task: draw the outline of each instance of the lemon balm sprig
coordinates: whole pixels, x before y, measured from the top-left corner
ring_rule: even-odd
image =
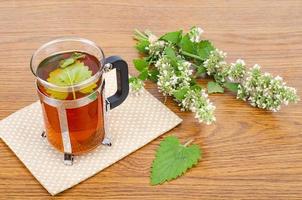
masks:
[[[247,67],[243,59],[237,59],[235,63],[226,63],[226,53],[218,49],[209,41],[204,39],[202,35],[204,31],[198,27],[192,27],[189,32],[185,33],[181,30],[167,33],[159,37],[156,36],[149,31],[142,32],[136,29],[134,38],[137,40],[136,48],[144,57],[141,59],[134,59],[134,65],[140,73],[137,77],[132,77],[129,82],[134,91],[139,91],[143,86],[142,81],[149,79],[157,83],[160,92],[167,96],[172,96],[174,99],[183,110],[189,110],[196,113],[196,116],[200,122],[211,123],[215,120],[214,113],[215,108],[207,97],[207,93],[222,93],[226,90],[236,93],[237,98],[249,102],[252,106],[273,111],[277,111],[284,105],[297,102],[299,99],[295,88],[287,86],[281,77],[277,76],[275,77],[267,73],[263,73],[258,69],[257,65],[251,68]],[[197,83],[197,79],[206,75],[214,79],[208,83],[207,91]]]

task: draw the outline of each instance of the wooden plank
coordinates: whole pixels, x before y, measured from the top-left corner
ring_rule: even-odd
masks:
[[[187,30],[193,25],[202,26],[205,30],[204,37],[212,40],[217,47],[229,53],[228,61],[233,61],[237,58],[244,58],[248,65],[256,63],[261,64],[264,70],[284,77],[290,86],[296,87],[301,97],[302,83],[302,1],[217,1],[171,1],[146,1],[114,1],[53,1],[2,1],[0,8],[0,120],[37,99],[34,84],[34,78],[29,69],[29,61],[32,53],[43,43],[53,38],[68,35],[75,35],[88,38],[98,43],[104,50],[107,55],[120,55],[130,63],[138,55],[133,47],[135,43],[132,38],[133,28],[143,29],[147,28],[159,34],[181,28]],[[167,99],[167,106],[184,119],[182,124],[167,134],[175,134],[184,141],[189,137],[196,137],[196,143],[200,145],[204,152],[203,160],[183,177],[169,183],[153,187],[149,185],[149,169],[154,156],[154,152],[162,137],[79,185],[58,195],[57,199],[71,198],[76,199],[187,199],[302,199],[302,104],[290,105],[278,113],[272,113],[253,108],[244,102],[236,100],[231,93],[210,95],[217,108],[217,123],[210,126],[196,123],[191,113],[182,113],[171,99]],[[50,198],[48,194],[1,140],[0,145],[0,199],[39,199]],[[155,84],[147,83],[146,88],[162,102],[163,98],[157,91]],[[130,74],[136,74],[132,64],[130,64]]]

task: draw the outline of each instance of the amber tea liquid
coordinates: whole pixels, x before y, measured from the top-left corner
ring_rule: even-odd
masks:
[[[102,92],[98,92],[95,100],[84,106],[76,108],[66,109],[66,113],[71,144],[73,154],[78,154],[87,152],[98,146],[102,141],[104,137],[103,100]],[[45,127],[48,140],[54,147],[62,152],[64,151],[63,146],[58,111],[56,107],[49,105],[42,101],[41,101],[44,118]],[[69,58],[74,52],[66,52],[51,56],[43,60],[39,65],[37,70],[37,74],[42,80],[47,80],[51,72],[60,67],[60,62],[65,59]],[[77,52],[83,54],[85,56],[77,61],[82,62],[87,66],[92,73],[92,76],[98,72],[102,66],[101,65],[97,58],[89,54],[82,52]],[[100,77],[96,83],[95,81],[96,86],[90,93],[84,93],[80,91],[68,92],[62,96],[65,98],[59,100],[74,100],[83,98],[100,88],[102,77]],[[43,94],[51,98],[54,98],[45,87],[37,81],[38,90]]]

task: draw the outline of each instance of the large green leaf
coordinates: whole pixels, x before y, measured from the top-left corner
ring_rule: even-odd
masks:
[[[138,76],[139,79],[143,81],[147,79],[149,75],[148,70],[149,69],[146,69],[142,71],[141,72]]]
[[[135,47],[140,53],[145,53],[143,54],[148,53],[148,49],[146,48],[150,45],[149,41],[145,40],[141,40],[138,42],[137,43]]]
[[[48,82],[58,86],[71,86],[71,87],[77,84],[86,80],[92,76],[92,71],[89,70],[88,66],[85,66],[83,62],[77,61],[67,67],[63,68],[58,68],[51,72],[47,80]],[[65,92],[61,92],[49,89],[46,91],[53,97],[59,99],[65,99],[69,93]],[[80,90],[80,92],[85,93],[89,93],[93,91],[93,90],[97,85],[93,83],[87,87]],[[74,97],[75,99],[75,94],[73,91]]]
[[[157,149],[156,156],[155,160],[153,162],[151,172],[151,185],[155,185],[164,183],[165,181],[169,181],[174,179],[180,176],[186,172],[190,168],[197,164],[201,157],[201,151],[198,145],[193,144],[189,146],[185,146],[180,143],[177,137],[173,136],[168,136],[161,142],[159,148]]]
[[[141,72],[147,69],[149,64],[148,63],[145,59],[135,59],[134,58],[133,63],[136,69],[140,72]]]
[[[178,44],[180,40],[182,35],[182,31],[180,30],[181,31],[171,32],[167,33],[160,38],[161,39],[172,43],[177,45]]]
[[[199,42],[197,46],[197,52],[198,56],[204,60],[205,60],[209,57],[210,53],[210,52],[214,50],[214,46],[211,44],[212,43],[206,40]]]
[[[187,33],[185,36],[183,36],[180,42],[180,45],[179,45],[182,51],[188,52],[189,53],[194,54],[196,53],[196,49],[195,45],[190,39]]]

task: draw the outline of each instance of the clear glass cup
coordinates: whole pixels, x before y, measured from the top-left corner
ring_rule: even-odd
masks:
[[[109,110],[121,104],[126,98],[129,92],[128,75],[128,64],[118,56],[113,56],[106,58],[101,48],[93,42],[86,39],[75,37],[63,37],[51,41],[43,45],[34,52],[30,63],[31,71],[35,75],[38,95],[41,103],[43,112],[46,136],[50,144],[60,151],[65,153],[65,155],[75,155],[87,152],[95,148],[106,139],[108,144],[108,130],[106,130],[106,114]],[[78,83],[72,85],[64,86],[52,83],[47,80],[50,76],[52,70],[57,66],[51,62],[60,56],[72,55],[73,52],[80,52],[85,55],[82,63],[86,65],[91,72],[91,77]],[[105,82],[103,73],[112,69],[116,69],[117,89],[116,93],[112,96],[106,99],[105,96]],[[51,63],[45,66],[44,63]]]

